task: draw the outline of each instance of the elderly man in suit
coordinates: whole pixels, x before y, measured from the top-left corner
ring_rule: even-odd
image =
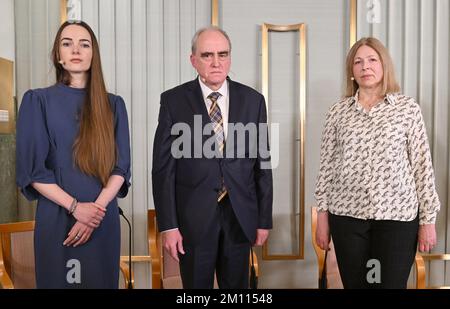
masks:
[[[159,229],[162,233],[162,245],[180,264],[180,270],[184,288],[212,288],[216,272],[219,288],[248,288],[249,254],[252,245],[261,245],[265,242],[272,227],[272,177],[267,139],[267,115],[264,97],[253,89],[228,78],[231,62],[231,44],[228,35],[218,27],[207,27],[197,31],[192,40],[191,63],[198,73],[196,79],[162,93],[159,120],[154,142],[152,180],[154,201]],[[207,132],[199,137],[197,132]]]

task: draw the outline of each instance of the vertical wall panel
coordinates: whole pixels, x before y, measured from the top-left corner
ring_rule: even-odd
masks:
[[[31,12],[33,12],[30,17],[32,28],[33,26],[34,35],[30,39],[31,57],[41,59],[41,61],[31,61],[31,83],[34,85],[46,85],[49,78],[50,70],[49,71],[50,63],[50,54],[51,46],[48,42],[47,37],[47,19],[48,15],[47,8],[47,0],[36,0],[31,2]]]
[[[20,104],[24,92],[31,87],[31,59],[30,54],[32,49],[30,48],[31,26],[30,27],[31,21],[28,17],[30,14],[30,0],[14,0],[15,12],[16,48],[16,87],[18,104]]]
[[[16,94],[19,107],[23,96],[27,90],[33,88],[44,87],[54,83],[54,72],[50,55],[53,42],[59,23],[59,0],[14,0],[15,26],[16,56],[15,76],[16,74]],[[34,203],[28,202],[20,193],[18,196],[18,211],[20,220],[29,220],[34,218]]]
[[[60,25],[60,19],[54,17],[59,16],[60,8],[58,4],[53,0],[47,0],[47,16],[46,27],[47,25],[46,33],[47,35],[46,40],[47,44],[46,45],[48,49],[47,53],[49,61],[48,60],[48,65],[50,69],[47,76],[46,84],[53,84],[55,81],[55,71],[53,67],[51,56],[51,50],[53,47],[54,40],[56,36],[57,31]]]
[[[127,108],[130,127],[131,142],[133,145],[132,122],[132,95],[131,91],[132,73],[132,56],[131,52],[132,44],[132,31],[131,24],[132,20],[131,7],[129,1],[125,0],[116,0],[114,11],[115,28],[116,30],[113,39],[115,46],[115,58],[116,84],[115,94],[120,95],[124,100]],[[120,206],[123,210],[127,218],[131,221],[134,227],[133,216],[133,186],[127,197],[120,200]],[[121,232],[122,236],[121,247],[121,255],[129,255],[129,244],[128,237],[129,229],[125,220],[121,218]],[[137,246],[134,242],[133,247]],[[132,155],[134,149],[132,147]],[[139,279],[137,282],[141,282]]]
[[[418,101],[421,106],[422,111],[427,131],[429,137],[430,147],[433,153],[433,160],[439,155],[436,150],[434,141],[437,133],[434,129],[435,121],[433,93],[434,76],[435,64],[434,59],[435,53],[432,51],[436,49],[434,40],[435,26],[434,6],[436,1],[426,1],[420,0],[419,7],[420,14],[419,25],[419,44],[420,48],[419,61]],[[445,266],[438,263],[434,263],[430,269],[430,275],[432,279],[432,283],[440,282],[444,280],[444,272]]]
[[[191,1],[195,3],[195,10],[196,14],[195,27],[197,29],[207,26],[211,24],[211,0],[193,0]],[[222,14],[222,2],[225,0],[219,0],[219,23],[220,21],[220,17]]]
[[[189,60],[189,57],[191,53],[191,39],[196,30],[195,27],[195,1],[180,1],[180,30],[180,57],[180,82],[184,82],[191,79],[195,72]]]
[[[98,19],[99,9],[99,0],[81,0],[82,14],[82,20],[89,24],[89,25],[92,29],[97,37],[98,39],[99,17]]]
[[[31,4],[29,0],[14,0],[15,22],[15,38],[16,46],[15,67],[16,71],[15,74],[16,96],[19,108],[24,93],[32,87],[31,82],[32,62],[31,53],[32,49],[30,48],[31,38],[32,21],[29,17],[30,13]],[[35,207],[35,203],[29,203],[20,192],[18,194],[18,216],[19,220],[30,220],[34,218]]]
[[[359,38],[366,37],[371,35],[371,23],[368,22],[369,18],[368,17],[372,15],[368,15],[369,13],[367,6],[367,5],[370,2],[365,0],[360,0],[358,1],[357,2],[357,38]]]
[[[115,17],[116,26],[115,39],[115,46],[116,54],[115,52],[116,74],[116,93],[122,96],[126,104],[128,110],[131,110],[132,105],[131,104],[132,95],[131,90],[131,79],[133,66],[132,49],[132,16],[131,7],[128,0],[116,0]],[[130,120],[131,122],[131,116],[129,115]]]
[[[408,95],[418,98],[418,77],[419,57],[418,53],[420,46],[418,41],[419,25],[420,16],[419,11],[419,4],[418,0],[411,0],[409,1],[405,1],[405,17],[404,21],[405,25],[404,27],[405,33],[404,37],[405,51],[403,58],[403,74],[404,78],[403,85],[403,92]]]
[[[179,84],[180,80],[180,19],[179,21],[180,11],[179,0],[163,0],[164,18],[164,26],[163,30],[164,40],[164,86],[166,90]]]
[[[299,143],[293,142],[300,137],[299,126],[300,116],[298,91],[299,75],[298,49],[299,39],[299,32],[289,32],[285,33],[269,32],[269,66],[268,111],[269,118],[271,123],[278,123],[280,127],[279,145],[283,158],[273,172],[274,184],[274,202],[277,207],[273,210],[274,216],[275,228],[272,232],[270,238],[270,254],[296,254],[300,251],[298,238],[302,236],[303,231],[298,232],[298,221],[300,193],[298,189],[300,185],[299,168]],[[270,146],[275,149],[275,145]],[[239,74],[236,78],[239,80]]]
[[[387,18],[389,25],[387,31],[387,41],[386,43],[391,55],[392,56],[398,81],[401,81],[403,78],[403,57],[404,47],[402,43],[404,34],[403,29],[403,0],[397,0],[395,1],[388,1],[388,14]]]
[[[418,41],[420,54],[419,55],[419,67],[418,94],[417,99],[422,108],[422,111],[426,125],[428,136],[432,137],[433,131],[433,87],[434,55],[433,50],[435,49],[434,40],[434,5],[435,1],[426,1],[420,0],[420,20],[419,25],[420,27],[419,32],[420,36]],[[430,145],[433,151],[433,139],[430,140]]]
[[[371,36],[377,37],[383,44],[387,44],[387,28],[390,22],[389,18],[389,14],[387,14],[388,2],[393,2],[388,0],[372,0],[372,7],[369,13],[372,17],[370,21],[371,21]]]
[[[147,53],[147,70],[148,74],[147,87],[148,91],[147,112],[147,130],[149,135],[147,139],[148,145],[147,160],[148,164],[147,175],[147,194],[148,208],[154,208],[153,201],[153,197],[151,181],[151,172],[153,149],[153,136],[157,126],[160,102],[160,94],[164,89],[164,50],[163,43],[164,35],[162,30],[164,22],[163,9],[163,0],[157,0],[148,2],[147,9],[147,23],[148,27],[147,36],[147,48],[150,52]]]
[[[150,136],[147,127],[147,69],[147,51],[146,33],[147,29],[146,0],[132,1],[132,69],[132,107],[131,111],[132,117],[131,127],[133,140],[132,144],[133,148],[132,154],[133,192],[133,208],[134,244],[134,254],[145,254],[147,246],[146,242],[147,236],[146,230],[147,222],[146,218],[147,208],[147,196],[145,193],[147,190],[147,146]],[[143,274],[144,267],[141,265],[136,265],[134,269],[137,282],[148,281],[149,276],[142,276],[148,273],[148,267]]]
[[[116,53],[115,44],[115,0],[99,0],[99,19],[98,38],[101,54],[104,77],[107,89],[112,93],[116,92],[116,62],[115,51]]]
[[[433,51],[434,55],[434,73],[432,85],[433,91],[434,118],[435,120],[433,136],[434,153],[433,160],[435,168],[438,192],[442,207],[437,222],[437,235],[438,243],[435,250],[437,252],[450,252],[449,233],[449,227],[450,227],[448,207],[449,203],[449,175],[450,171],[449,158],[449,123],[450,111],[449,106],[450,102],[449,89],[449,67],[450,63],[449,48],[450,31],[449,30],[450,6],[448,0],[437,0],[435,6],[435,20],[433,20],[435,27],[435,38]],[[441,273],[439,282],[434,282],[434,284],[443,284],[442,276],[445,270],[445,281],[448,286],[450,283],[450,268],[447,263],[447,267],[438,269]]]

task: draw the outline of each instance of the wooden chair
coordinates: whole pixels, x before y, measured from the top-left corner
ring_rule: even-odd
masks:
[[[450,254],[427,254],[417,253],[415,259],[416,281],[416,289],[450,289],[450,286],[431,286],[427,285],[427,269],[432,261],[450,261]],[[428,265],[425,264],[426,261]]]
[[[34,242],[33,243],[34,233],[35,221],[20,222],[0,224],[0,287],[4,289],[13,289],[15,288],[26,289],[36,288],[35,277]],[[121,261],[125,258],[121,256],[120,269],[125,280],[125,287],[128,286],[128,282],[129,274],[128,265]]]
[[[178,262],[171,257],[162,247],[161,242],[161,236],[157,228],[155,209],[148,209],[148,236],[149,256],[151,256],[152,276],[152,288],[157,289],[182,289],[182,284]],[[259,275],[258,263],[256,254],[253,251],[253,257],[257,278]],[[215,281],[215,287],[217,287],[217,283]]]
[[[18,222],[14,223],[0,224],[0,286],[4,289],[11,289],[15,288],[28,289],[35,288],[34,250],[33,240],[34,232],[34,221],[27,221],[23,222]]]
[[[328,251],[326,264],[327,288],[332,289],[339,289],[344,288],[340,276],[333,244],[332,239],[330,242],[330,250]],[[318,267],[318,279],[321,280],[323,269],[325,257],[325,250],[322,250],[317,244],[316,239],[317,217],[317,207],[311,207],[311,234],[313,247],[315,251],[317,257]]]

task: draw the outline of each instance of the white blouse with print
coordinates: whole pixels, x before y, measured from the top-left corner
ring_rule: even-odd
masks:
[[[435,223],[440,204],[435,187],[435,181],[427,135],[420,107],[413,98],[400,94],[387,94],[384,100],[375,106],[368,112],[358,103],[358,93],[353,97],[348,97],[333,105],[328,113],[322,138],[320,167],[315,194],[319,211],[328,211],[334,214],[363,219],[410,221],[419,216],[419,224],[428,224]]]

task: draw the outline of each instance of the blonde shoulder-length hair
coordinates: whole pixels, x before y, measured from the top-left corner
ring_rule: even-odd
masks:
[[[400,87],[396,80],[394,67],[392,59],[388,51],[384,45],[377,39],[372,37],[366,37],[362,38],[355,43],[350,50],[347,55],[346,62],[346,82],[345,97],[349,97],[354,96],[359,87],[356,81],[351,79],[353,76],[353,67],[354,59],[358,49],[363,45],[368,46],[375,50],[380,58],[382,64],[383,70],[382,91],[381,95],[385,95],[389,93],[394,93],[400,91]]]

